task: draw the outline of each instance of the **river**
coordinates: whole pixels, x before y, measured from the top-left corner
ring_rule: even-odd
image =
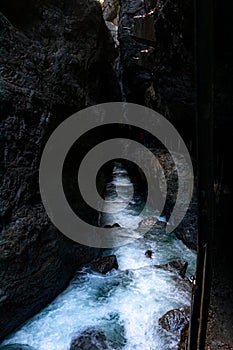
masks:
[[[171,309],[190,305],[190,294],[179,286],[179,284],[172,273],[161,269],[152,268],[154,264],[163,264],[176,259],[183,259],[188,261],[187,277],[195,272],[196,254],[188,248],[172,234],[162,233],[158,235],[149,234],[128,244],[112,250],[104,250],[103,255],[116,254],[120,269],[111,271],[104,276],[84,268],[77,273],[66,290],[62,293],[50,304],[39,313],[25,323],[15,332],[11,334],[4,340],[3,344],[17,343],[33,345],[37,350],[69,350],[72,339],[87,328],[97,328],[103,330],[112,344],[112,349],[137,350],[170,350],[175,348],[176,339],[160,328],[158,321],[161,316]],[[117,162],[113,172],[112,181],[107,188],[106,197],[111,205],[120,200],[127,202],[132,189],[132,185],[126,170]],[[117,222],[122,227],[130,222],[133,232],[143,217],[137,214],[138,207],[142,205],[141,197],[132,200],[130,205],[119,213],[111,214],[111,223],[108,216],[100,218],[101,225]],[[152,259],[146,258],[145,253],[149,248],[154,252]],[[117,198],[114,188],[117,184],[118,192]],[[155,213],[149,213],[143,215],[150,216]]]

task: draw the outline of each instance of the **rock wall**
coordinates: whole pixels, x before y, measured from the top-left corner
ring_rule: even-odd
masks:
[[[194,76],[195,72],[194,57],[194,13],[192,1],[146,0],[120,1],[121,6],[119,18],[120,68],[125,101],[144,105],[162,114],[175,126],[184,140],[193,160],[193,167],[196,175],[196,162],[195,103],[195,95]],[[182,240],[189,248],[197,250],[197,197],[195,188],[193,200],[184,219],[175,232],[178,238]]]
[[[60,122],[75,112],[87,106],[102,102],[120,100],[120,92],[114,69],[115,52],[114,43],[104,22],[100,4],[94,0],[55,0],[37,0],[11,1],[2,0],[0,7],[0,57],[1,61],[0,92],[1,99],[0,110],[0,146],[1,158],[0,179],[0,194],[1,198],[0,213],[0,340],[27,319],[53,300],[67,285],[77,268],[98,256],[98,250],[78,245],[64,237],[50,222],[41,203],[38,182],[38,171],[40,158],[43,147],[49,135]]]
[[[191,1],[147,0],[143,1],[139,0],[130,0],[128,1],[121,1],[121,7],[119,19],[119,36],[121,60],[121,71],[124,89],[125,99],[130,102],[139,103],[147,106],[155,110],[171,120],[188,143],[194,139],[195,93],[194,80],[194,36],[193,31],[194,27],[193,10],[193,6]],[[138,34],[138,21],[140,27],[149,34],[146,37],[143,32]]]
[[[20,0],[2,0],[0,6],[0,57],[1,61],[0,80],[0,128],[1,132],[0,141],[1,162],[0,173],[0,193],[1,197],[0,212],[0,340],[24,321],[37,312],[65,288],[77,267],[88,262],[99,254],[97,250],[81,246],[70,241],[57,231],[48,219],[40,199],[38,183],[38,170],[41,153],[47,139],[56,126],[73,113],[86,107],[98,103],[122,100],[121,92],[123,88],[123,99],[151,107],[173,121],[189,142],[192,137],[193,107],[194,101],[193,76],[193,63],[192,10],[191,1],[186,2],[162,0],[158,1],[148,0],[144,2],[140,0],[119,1],[121,7],[119,12],[118,1],[113,1],[114,6],[106,7],[104,15],[116,35],[116,25],[119,25],[119,36],[115,43],[104,21],[100,3],[94,0]],[[119,45],[120,57],[117,61],[118,73],[114,72],[118,53],[115,47]],[[150,37],[144,37],[148,26]],[[92,216],[92,222],[96,222],[97,218]],[[149,20],[144,21],[145,14]]]

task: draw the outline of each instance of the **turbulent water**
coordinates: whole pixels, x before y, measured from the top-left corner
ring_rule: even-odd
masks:
[[[190,305],[190,295],[180,285],[171,272],[154,268],[150,265],[163,264],[174,259],[185,259],[189,262],[187,275],[193,274],[195,270],[196,255],[172,234],[162,234],[156,235],[147,235],[146,238],[136,240],[131,243],[116,249],[105,251],[103,255],[116,254],[120,270],[113,270],[106,275],[102,275],[85,270],[78,271],[67,289],[61,294],[45,309],[27,322],[19,329],[5,340],[2,344],[17,343],[29,344],[39,350],[69,350],[72,339],[86,329],[92,327],[103,330],[110,341],[112,349],[137,350],[170,350],[175,348],[176,339],[159,327],[158,320],[165,313],[171,309]],[[108,187],[106,198],[117,203],[127,201],[132,189],[132,185],[126,172],[118,163],[114,169],[112,182]],[[141,198],[134,198],[129,206],[120,213],[113,214],[101,218],[100,223],[106,224],[117,222],[122,226],[126,225],[132,227],[132,233],[143,218],[135,214],[141,204]],[[146,249],[150,249],[154,252],[152,260],[145,256]],[[115,186],[118,190],[118,197],[116,197]]]

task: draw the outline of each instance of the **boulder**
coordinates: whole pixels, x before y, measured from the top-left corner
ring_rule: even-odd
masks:
[[[148,217],[150,218],[146,218],[139,222],[138,227],[138,229],[143,229],[147,228],[149,229],[154,227],[155,226],[159,227],[157,226],[165,227],[167,223],[158,219],[154,217]]]
[[[102,274],[106,274],[107,273],[113,269],[118,269],[118,264],[117,259],[115,255],[111,255],[107,256],[101,257],[88,264],[88,268],[89,267],[95,271]]]
[[[184,291],[189,293],[191,298],[191,294],[193,290],[194,285],[192,281],[191,282],[190,277],[184,276],[186,277],[182,277],[179,275],[176,275],[172,276],[172,278],[179,286],[179,290],[180,289]]]
[[[162,316],[159,320],[159,325],[164,329],[169,332],[173,333],[175,335],[180,335],[181,332],[185,325],[189,322],[190,316],[190,308],[177,308],[179,309],[174,309],[170,310]]]
[[[152,256],[154,252],[152,250],[148,250],[145,252],[145,256],[149,258],[152,258]]]
[[[184,260],[175,260],[170,262],[169,262],[165,264],[159,265],[154,265],[154,267],[163,269],[168,271],[177,273],[183,278],[184,278],[187,270],[188,264],[188,262]]]
[[[71,343],[70,350],[110,350],[105,333],[101,330],[95,329],[88,329],[84,331],[77,337],[78,338],[73,339]]]

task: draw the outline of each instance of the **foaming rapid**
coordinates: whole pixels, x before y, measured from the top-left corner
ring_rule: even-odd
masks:
[[[103,330],[109,341],[108,347],[114,350],[118,349],[131,350],[171,350],[175,348],[176,339],[160,328],[158,321],[161,316],[169,310],[190,305],[190,294],[180,287],[179,283],[172,273],[161,269],[156,269],[153,265],[163,264],[169,261],[177,259],[185,259],[189,263],[187,273],[189,275],[195,273],[196,254],[190,250],[172,234],[161,234],[155,235],[148,235],[129,244],[113,250],[104,251],[104,255],[115,254],[118,260],[119,270],[113,270],[105,275],[93,273],[85,269],[79,270],[67,289],[57,297],[54,301],[5,340],[3,344],[17,343],[33,345],[37,350],[69,350],[72,339],[88,328],[95,328]],[[113,182],[108,186],[106,197],[109,201],[108,205],[117,205],[117,201],[129,202],[128,192],[131,196],[132,185],[126,171],[117,163],[113,173]],[[133,198],[130,204],[122,212],[103,217],[99,222],[110,224],[117,223],[121,226],[131,227],[133,234],[143,217],[135,215],[137,208],[142,205],[140,198]],[[148,259],[145,255],[145,251],[149,249],[153,251],[153,259]],[[117,197],[114,189],[117,185]],[[149,217],[153,213],[148,213]]]

